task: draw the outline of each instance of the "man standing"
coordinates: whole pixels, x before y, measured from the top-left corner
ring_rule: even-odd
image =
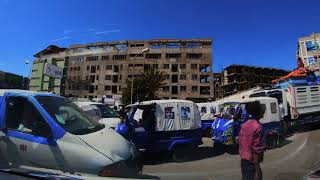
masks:
[[[263,106],[257,101],[253,101],[255,102],[248,103],[246,107],[247,112],[250,116],[249,120],[248,120],[242,125],[239,136],[239,151],[241,158],[241,164],[242,180],[262,180],[262,171],[259,164],[263,161],[263,154],[266,149],[266,145],[265,145],[262,127],[258,120],[262,118],[265,111],[265,106]]]

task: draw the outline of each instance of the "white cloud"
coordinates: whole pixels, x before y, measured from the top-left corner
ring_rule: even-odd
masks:
[[[95,33],[96,35],[105,34],[117,32],[120,32],[120,29],[115,29],[117,30],[112,30],[100,31]]]
[[[5,62],[1,62],[0,60],[0,67],[4,67],[8,64]]]
[[[61,41],[69,39],[71,39],[71,37],[69,36],[63,36],[63,37],[51,40],[50,42],[54,42]]]
[[[64,30],[64,34],[68,34],[74,31],[70,30]]]

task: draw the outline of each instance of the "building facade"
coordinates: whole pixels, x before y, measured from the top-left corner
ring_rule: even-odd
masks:
[[[222,85],[221,83],[222,97],[224,97],[229,96],[238,92],[250,89],[258,86],[263,87],[270,87],[271,85],[271,81],[273,80],[281,77],[288,74],[289,72],[285,70],[274,68],[264,67],[250,66],[233,64],[225,68],[222,73]]]
[[[46,63],[51,64],[64,69],[64,74],[65,76],[66,65],[66,60],[67,58],[66,53],[66,49],[51,45],[33,56],[37,58],[33,61],[31,78],[30,85],[30,90],[35,91],[43,91],[47,92],[50,91],[54,91],[55,93],[64,95],[65,93],[65,77],[61,79],[55,79],[44,74],[44,70],[45,66]]]
[[[221,82],[222,84],[221,79],[222,81],[221,76],[223,74],[219,73],[214,73],[213,76],[213,89],[214,99],[217,100],[221,98],[222,97],[221,86]]]
[[[320,58],[319,60],[320,54],[320,34],[312,33],[310,36],[299,38],[298,43],[298,47],[297,56],[301,58],[303,61],[305,66],[312,70],[317,70],[317,74],[319,72],[319,68]]]
[[[65,74],[62,80],[65,88],[64,94],[80,97],[89,98],[99,98],[103,96],[116,96],[121,97],[123,88],[126,87],[126,80],[133,77],[138,77],[142,75],[145,69],[152,67],[162,71],[166,78],[166,85],[159,92],[160,98],[167,99],[187,99],[197,101],[205,101],[213,98],[213,85],[212,81],[213,77],[212,68],[212,40],[208,39],[153,39],[151,40],[104,42],[76,45],[72,45],[68,48],[56,53],[49,52],[38,55],[42,60],[47,59],[47,63],[52,59],[64,59],[64,62]],[[141,53],[144,48],[149,48],[148,53]],[[43,85],[42,91],[47,89],[48,85]],[[59,56],[55,58],[55,53]],[[48,82],[47,78],[44,82]]]

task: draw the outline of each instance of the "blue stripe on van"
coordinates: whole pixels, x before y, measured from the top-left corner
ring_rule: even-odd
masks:
[[[47,138],[39,137],[35,136],[31,134],[24,133],[17,131],[12,130],[8,130],[7,134],[8,135],[6,136],[13,137],[21,139],[28,141],[37,143],[42,144],[54,146],[58,145],[57,144],[54,140],[48,140]]]

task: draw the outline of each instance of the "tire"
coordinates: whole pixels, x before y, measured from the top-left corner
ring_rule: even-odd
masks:
[[[214,142],[213,147],[213,148],[219,152],[225,152],[226,146],[226,145],[219,142]]]
[[[267,149],[273,149],[278,147],[279,143],[279,136],[277,135],[271,134],[273,135],[268,135],[266,138]]]
[[[205,137],[211,138],[212,136],[213,131],[212,127],[208,127],[205,131],[205,135],[204,133]]]
[[[190,152],[191,148],[187,146],[183,145],[179,145],[175,147],[172,152],[171,156],[173,160],[174,161],[178,163],[186,161],[189,154],[188,152]]]

